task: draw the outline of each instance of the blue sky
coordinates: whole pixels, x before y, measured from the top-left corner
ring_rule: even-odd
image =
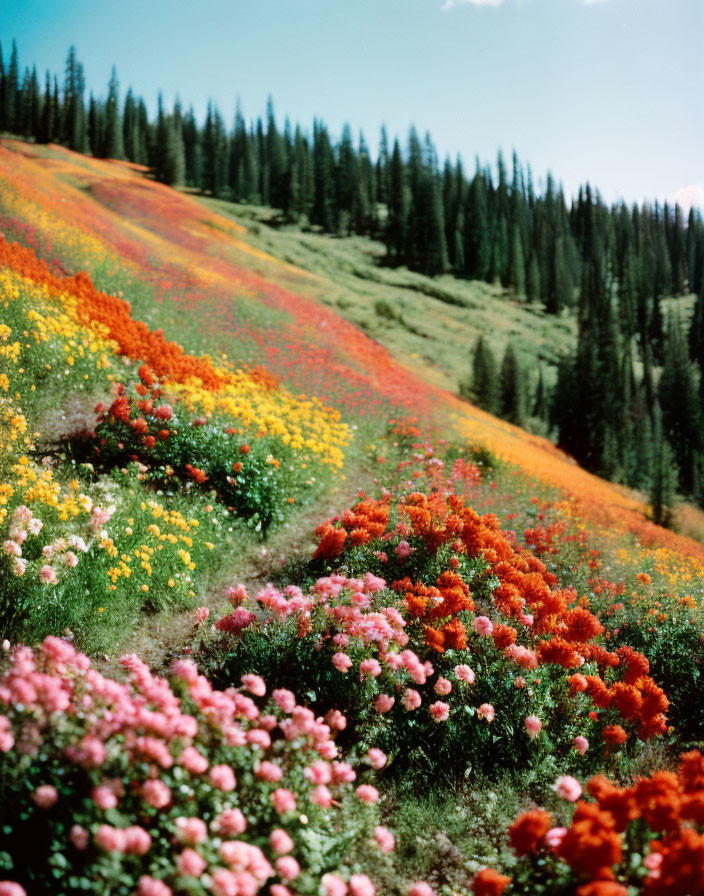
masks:
[[[6,61],[13,36],[18,42],[21,62],[61,72],[69,45],[75,43],[90,89],[104,94],[112,63],[116,64],[123,93],[130,83],[154,110],[159,87],[169,103],[177,93],[202,116],[209,96],[215,97],[229,126],[238,95],[247,119],[263,114],[268,94],[272,94],[280,123],[285,115],[309,128],[315,115],[323,119],[336,137],[347,120],[375,150],[381,124],[405,140],[411,123],[432,134],[441,157],[460,153],[467,165],[494,160],[500,146],[509,160],[513,149],[532,166],[537,184],[549,168],[570,195],[587,179],[599,188],[607,201],[692,195],[704,207],[704,0],[198,0],[0,0],[0,39]]]

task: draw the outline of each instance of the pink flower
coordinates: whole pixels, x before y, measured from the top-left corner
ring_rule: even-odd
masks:
[[[531,740],[536,739],[542,729],[542,722],[536,715],[531,715],[525,718],[525,726]]]
[[[89,832],[84,828],[77,824],[72,826],[69,835],[70,841],[77,850],[82,851],[87,848],[89,840]]]
[[[421,703],[421,698],[419,693],[413,689],[407,688],[402,698],[402,703],[407,711],[411,711],[417,708]]]
[[[206,606],[202,606],[197,608],[194,614],[195,620],[198,627],[202,626],[208,618],[210,613],[210,609]]]
[[[362,802],[368,805],[371,805],[377,802],[379,798],[379,792],[374,786],[363,784],[356,788],[356,795]]]
[[[178,817],[175,822],[176,828],[176,836],[180,842],[193,846],[205,841],[207,838],[207,828],[205,822],[198,818],[194,817]]]
[[[137,855],[145,855],[151,845],[151,837],[147,831],[138,826],[131,826],[123,830],[125,838],[124,852]]]
[[[577,750],[579,754],[583,756],[589,748],[589,742],[586,737],[579,735],[573,739],[573,747]]]
[[[489,723],[493,721],[495,717],[495,712],[494,707],[490,704],[484,702],[477,710],[477,715],[478,717],[486,719]]]
[[[110,852],[114,851],[119,852],[124,852],[126,844],[126,838],[123,830],[117,829],[105,824],[99,826],[95,836],[95,842],[103,850]]]
[[[385,694],[381,694],[374,700],[374,709],[381,714],[388,712],[393,706],[395,702],[394,698]]]
[[[242,584],[239,584],[234,587],[232,586],[228,587],[225,593],[227,598],[233,606],[237,606],[246,600],[248,596],[247,588]]]
[[[330,873],[326,873],[321,880],[321,884],[325,892],[326,896],[346,896],[348,889],[348,887],[345,881],[337,875]]]
[[[270,795],[270,799],[277,813],[281,815],[289,811],[295,811],[296,807],[296,797],[291,791],[284,788],[278,788]]]
[[[352,662],[349,656],[343,652],[338,652],[333,655],[332,660],[333,664],[338,671],[345,673],[352,666]]]
[[[236,788],[236,778],[231,768],[227,765],[222,764],[211,767],[210,776],[210,780],[216,788],[224,792],[230,792]]]
[[[465,682],[471,685],[475,680],[475,673],[467,664],[461,664],[454,667],[454,671],[456,678],[460,681]]]
[[[418,881],[411,886],[408,891],[408,896],[436,896],[431,886],[426,881]]]
[[[291,691],[284,689],[278,689],[273,691],[272,696],[275,702],[283,712],[288,714],[292,713],[296,705],[295,695]]]
[[[75,568],[79,561],[78,556],[72,551],[67,551],[65,555],[65,559],[67,564],[70,568]]]
[[[182,752],[179,759],[180,764],[188,771],[192,774],[202,774],[208,769],[208,761],[194,746],[188,746]]]
[[[163,882],[149,876],[145,875],[140,877],[138,885],[138,891],[139,896],[172,896],[172,890]]]
[[[44,584],[52,584],[56,583],[57,579],[56,573],[54,569],[51,565],[46,564],[40,568],[39,575],[40,581]]]
[[[578,781],[573,776],[564,775],[558,777],[552,788],[561,798],[571,802],[578,800],[582,793],[582,788]]]
[[[430,706],[430,711],[434,721],[439,723],[445,721],[449,718],[449,710],[450,708],[448,704],[442,701],[437,701]]]
[[[51,785],[41,785],[32,793],[32,799],[39,808],[47,810],[53,807],[58,800],[58,794],[56,788]]]
[[[556,827],[556,828],[549,829],[545,835],[545,842],[550,849],[557,849],[565,835],[567,834],[567,827]]]
[[[269,782],[278,782],[283,776],[283,771],[279,766],[272,762],[266,760],[261,762],[255,772],[257,778]]]
[[[309,797],[312,802],[322,808],[328,808],[332,805],[333,799],[332,795],[328,787],[324,784],[320,784],[313,789]]]
[[[276,860],[275,865],[278,874],[284,881],[289,882],[297,878],[300,873],[300,867],[296,859],[291,856],[282,856]]]
[[[266,693],[266,685],[263,679],[259,675],[253,674],[246,674],[241,677],[242,684],[248,691],[256,696],[263,697]]]
[[[383,751],[375,747],[371,747],[367,753],[367,758],[373,768],[377,770],[381,769],[386,765],[387,757]]]
[[[207,866],[206,861],[194,850],[190,848],[186,848],[177,858],[177,868],[180,875],[187,876],[200,877]]]
[[[213,829],[218,831],[227,836],[238,836],[246,830],[247,824],[246,820],[240,809],[226,809],[213,821]]]
[[[164,808],[170,804],[171,800],[171,792],[168,786],[162,781],[158,779],[148,779],[142,786],[142,796],[145,801],[149,805],[156,809]]]
[[[488,636],[492,634],[493,630],[493,624],[489,618],[485,616],[477,616],[473,623],[473,628],[476,633],[482,636]]]
[[[369,877],[363,874],[355,874],[350,877],[349,886],[352,896],[375,896],[375,889]]]
[[[276,828],[271,833],[269,839],[272,849],[279,855],[283,855],[290,852],[294,847],[294,842],[287,832],[280,828]]]
[[[395,839],[392,833],[384,826],[378,825],[375,829],[374,833],[376,841],[381,851],[385,854],[391,853],[395,847]]]
[[[514,680],[513,684],[517,689],[522,689],[526,687],[526,682],[525,678],[521,676],[517,676]]]
[[[115,808],[118,802],[115,794],[110,788],[104,785],[93,788],[91,796],[97,807],[105,811]]]
[[[0,881],[0,896],[27,896],[26,892],[22,886],[17,883],[10,881]]]
[[[360,679],[363,680],[365,676],[378,677],[381,672],[381,667],[378,661],[374,658],[370,658],[363,660],[360,664]]]
[[[452,688],[452,684],[448,679],[443,677],[439,677],[434,686],[434,690],[436,694],[443,696],[447,695],[451,692]]]
[[[328,784],[330,781],[332,776],[330,764],[323,761],[315,762],[304,770],[304,776],[314,784]]]
[[[19,558],[15,557],[12,562],[12,566],[13,572],[16,576],[20,577],[24,575],[26,571],[27,567],[27,560],[23,558]]]
[[[22,551],[20,544],[13,540],[6,540],[3,544],[3,548],[6,554],[16,557],[21,557]]]
[[[408,542],[404,539],[399,542],[395,549],[395,553],[398,559],[402,560],[408,557],[414,552],[414,548],[412,548]]]

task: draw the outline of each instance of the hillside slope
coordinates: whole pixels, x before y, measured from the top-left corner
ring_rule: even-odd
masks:
[[[411,357],[403,367],[378,344],[315,300],[328,288],[334,293],[335,285],[275,259],[248,243],[244,227],[204,207],[194,199],[146,179],[135,166],[86,158],[56,147],[42,148],[6,140],[0,148],[3,228],[10,236],[20,235],[60,261],[65,270],[87,269],[100,287],[117,292],[127,272],[141,280],[141,294],[132,290],[130,298],[136,317],[162,325],[167,336],[177,336],[188,350],[222,352],[235,362],[262,364],[286,381],[362,418],[385,406],[401,406],[425,419],[439,417],[452,433],[481,443],[537,480],[561,490],[575,506],[574,513],[610,529],[613,525],[632,532],[645,543],[666,546],[701,560],[704,550],[700,544],[649,524],[644,504],[636,495],[585,472],[544,439],[526,433],[417,378]]]

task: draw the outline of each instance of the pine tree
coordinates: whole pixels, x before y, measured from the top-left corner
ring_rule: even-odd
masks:
[[[514,224],[510,245],[508,269],[508,285],[515,294],[520,295],[524,295],[526,291],[526,285],[525,264],[520,229],[518,224]]]
[[[653,452],[652,471],[650,489],[650,497],[653,520],[658,525],[667,526],[671,525],[674,506],[677,482],[677,470],[674,452],[664,435],[659,403],[655,402],[654,410],[653,439]]]
[[[672,316],[668,322],[664,364],[658,388],[658,394],[664,436],[674,450],[680,473],[680,483],[684,491],[691,495],[694,479],[694,454],[703,447],[700,429],[700,414],[695,380],[679,318]]]
[[[393,262],[400,263],[403,255],[406,238],[408,207],[408,199],[404,167],[398,141],[395,141],[392,153],[389,169],[389,191],[386,235],[387,251]]]
[[[532,251],[528,268],[526,283],[526,297],[528,302],[532,303],[539,302],[541,293],[540,269],[536,252]]]
[[[476,405],[490,413],[494,414],[498,413],[500,405],[500,395],[496,361],[492,352],[484,337],[480,336],[475,347],[472,366],[472,376],[471,385],[464,381],[460,386],[460,394],[469,400],[473,400]]]
[[[108,87],[108,95],[105,107],[105,122],[104,141],[101,153],[102,157],[113,159],[124,159],[123,133],[119,107],[119,84],[115,66],[113,66]]]
[[[4,104],[5,110],[5,127],[9,132],[16,133],[19,125],[20,88],[19,79],[19,60],[16,42],[13,40],[9,66],[5,78]]]
[[[539,365],[538,379],[532,411],[532,416],[547,423],[549,419],[549,404],[547,387],[544,380],[543,366]]]
[[[508,343],[502,362],[500,374],[501,395],[500,406],[500,416],[518,426],[523,425],[525,418],[525,399],[524,372],[512,344]]]
[[[41,116],[37,138],[38,142],[45,144],[53,142],[55,125],[53,100],[52,95],[51,78],[48,70],[46,73],[44,97],[43,99]]]
[[[468,278],[482,280],[488,276],[491,257],[491,246],[488,234],[488,225],[486,199],[486,186],[483,175],[478,169],[467,193],[464,216],[464,233],[465,239],[464,246],[465,272]]]

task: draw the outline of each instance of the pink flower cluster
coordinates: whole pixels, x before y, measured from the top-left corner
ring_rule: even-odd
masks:
[[[373,808],[380,796],[373,785],[358,781],[354,766],[339,758],[334,736],[347,722],[337,710],[320,719],[284,688],[269,693],[265,681],[256,674],[244,674],[241,687],[217,692],[189,659],[174,662],[171,681],[154,675],[134,654],[121,659],[129,678],[123,683],[101,675],[70,643],[50,636],[36,651],[22,646],[6,652],[0,674],[0,748],[14,798],[29,811],[65,819],[66,842],[56,847],[84,854],[89,864],[105,854],[140,857],[140,863],[122,868],[140,868],[132,890],[145,896],[167,896],[178,890],[181,877],[209,875],[215,896],[255,896],[265,884],[276,896],[285,896],[306,865],[305,840],[298,831],[315,824],[316,812],[335,811],[344,792],[353,788],[360,803]],[[394,836],[384,828],[370,824],[380,852],[393,850]],[[40,783],[29,788],[19,760],[30,755]],[[365,763],[374,770],[384,767],[387,758],[381,750],[370,748]],[[117,809],[131,824],[109,823],[105,813]],[[339,878],[352,893],[362,886]],[[56,775],[59,764],[71,769],[70,774]]]

